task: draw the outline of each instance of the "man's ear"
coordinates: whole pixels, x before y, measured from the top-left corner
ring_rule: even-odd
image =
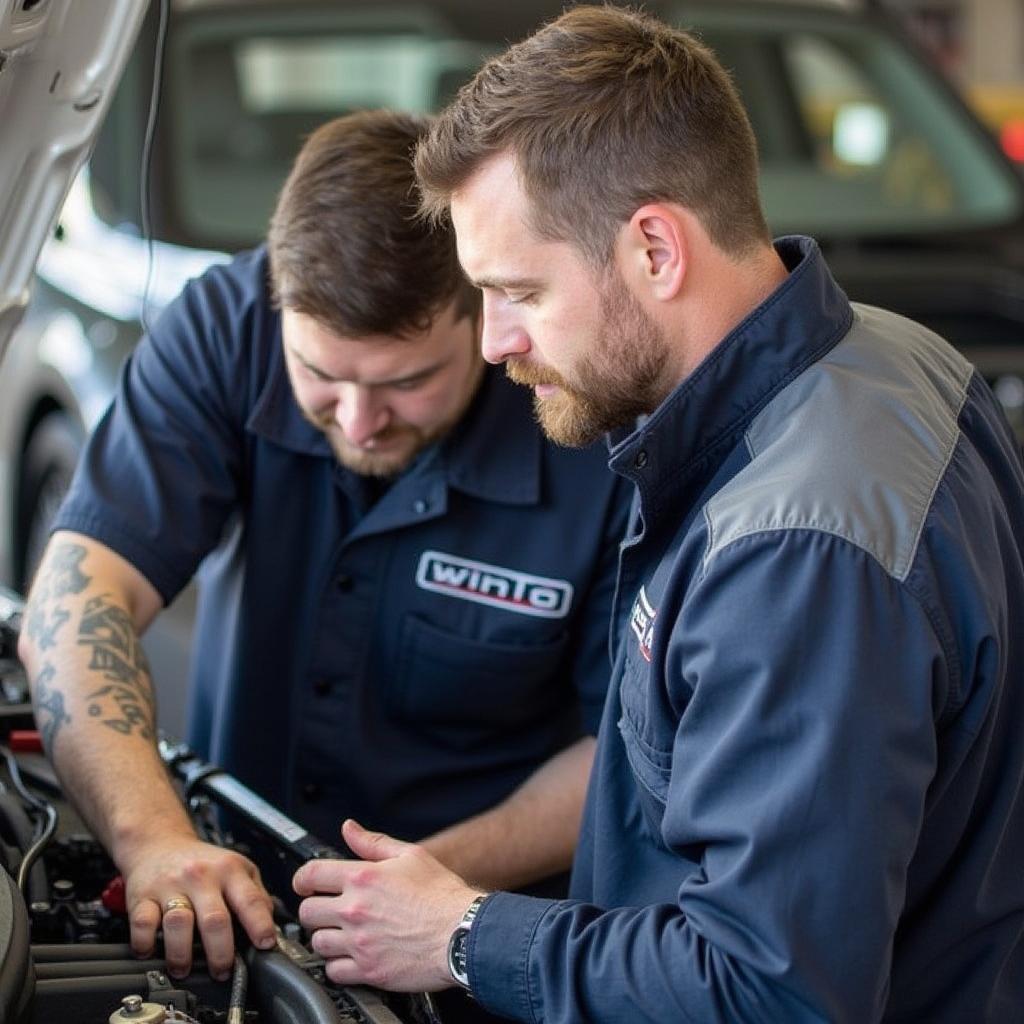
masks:
[[[645,205],[635,212],[626,226],[620,239],[620,257],[636,285],[657,301],[667,301],[675,298],[682,288],[688,265],[688,251],[684,218],[674,206],[659,203]]]

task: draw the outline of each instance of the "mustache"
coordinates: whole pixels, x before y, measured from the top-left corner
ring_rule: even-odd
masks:
[[[549,385],[556,386],[567,390],[568,386],[563,377],[554,370],[535,366],[525,361],[508,359],[505,364],[505,371],[508,378],[516,384],[528,386]]]

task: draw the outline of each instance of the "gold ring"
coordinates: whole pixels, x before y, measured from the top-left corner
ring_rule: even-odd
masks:
[[[191,901],[187,896],[182,895],[169,898],[164,905],[164,912],[168,913],[174,910],[181,909],[186,909],[194,912],[194,907]]]

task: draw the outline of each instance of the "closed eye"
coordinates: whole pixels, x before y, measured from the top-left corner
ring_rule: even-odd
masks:
[[[312,366],[304,362],[301,364],[308,375],[319,382],[330,383],[334,381],[334,378]]]
[[[394,382],[389,386],[396,390],[405,392],[412,391],[423,385],[429,378],[430,375]]]

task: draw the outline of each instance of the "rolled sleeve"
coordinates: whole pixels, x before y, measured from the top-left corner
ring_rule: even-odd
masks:
[[[215,546],[238,499],[241,460],[243,456],[244,403],[251,391],[253,355],[244,340],[252,334],[249,316],[253,296],[233,276],[237,271],[216,268],[188,286],[168,308],[125,363],[113,401],[87,443],[67,497],[52,527],[84,533],[116,551],[147,577],[167,604],[187,584],[204,556]]]

